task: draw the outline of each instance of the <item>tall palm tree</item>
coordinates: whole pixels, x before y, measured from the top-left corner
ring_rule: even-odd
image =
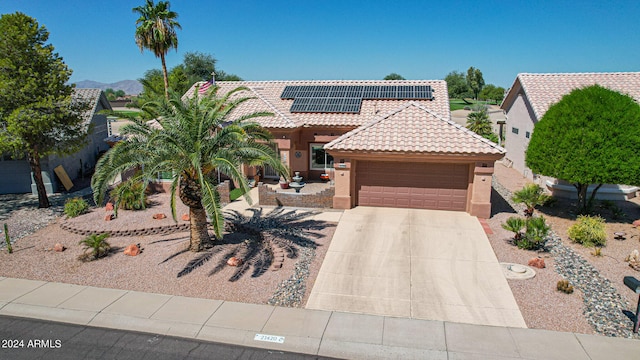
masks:
[[[172,173],[171,196],[172,216],[176,219],[175,199],[177,190],[182,202],[190,208],[190,250],[199,251],[212,245],[208,232],[207,214],[211,220],[216,237],[220,238],[224,224],[219,195],[216,188],[216,171],[228,175],[243,191],[248,200],[248,183],[241,170],[243,164],[254,166],[268,164],[283,175],[288,174],[288,169],[278,158],[275,150],[270,146],[271,134],[265,129],[250,120],[262,116],[270,116],[270,113],[253,113],[232,119],[232,111],[240,104],[250,99],[237,93],[248,89],[239,87],[220,97],[216,95],[217,88],[210,89],[206,96],[196,96],[184,102],[175,94],[169,101],[163,100],[149,104],[157,114],[161,127],[153,126],[139,119],[121,129],[127,140],[118,143],[98,161],[92,183],[96,203],[101,204],[109,184],[121,172],[134,168],[141,168],[135,180],[148,182],[156,178],[159,172]]]
[[[132,9],[134,13],[138,13],[140,16],[136,21],[135,41],[142,53],[145,48],[153,52],[155,56],[160,58],[162,63],[162,69],[164,78],[165,96],[168,100],[168,78],[165,59],[165,56],[172,47],[177,50],[178,42],[176,28],[181,30],[181,26],[176,20],[178,13],[169,10],[170,5],[168,1],[160,1],[156,4],[151,0],[146,0],[145,5],[136,7]]]

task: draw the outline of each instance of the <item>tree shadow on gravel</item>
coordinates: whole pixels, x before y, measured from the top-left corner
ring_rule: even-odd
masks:
[[[177,275],[178,278],[187,275],[215,258],[215,265],[208,275],[212,276],[227,267],[227,261],[233,257],[241,260],[228,281],[235,282],[247,273],[251,271],[251,277],[258,277],[265,273],[271,266],[281,264],[285,256],[290,259],[298,258],[300,248],[315,248],[319,245],[315,240],[323,236],[321,231],[328,226],[335,226],[323,221],[311,220],[310,217],[317,214],[316,212],[304,212],[277,207],[266,214],[262,208],[256,209],[250,209],[252,216],[246,216],[236,211],[227,211],[225,229],[228,233],[212,248],[196,254]],[[182,250],[166,258],[163,263],[189,251]]]

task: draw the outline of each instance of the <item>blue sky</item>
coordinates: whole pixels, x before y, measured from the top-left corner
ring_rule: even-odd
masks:
[[[288,1],[228,1],[172,0],[171,9],[177,12],[183,29],[179,33],[179,49],[169,53],[167,59],[169,68],[180,63],[185,52],[198,51],[211,54],[217,59],[219,68],[248,80],[336,79],[380,79],[393,71],[409,79],[441,79],[452,70],[466,71],[471,65],[483,71],[485,82],[508,88],[519,72],[575,72],[640,71],[640,1],[390,1],[367,0],[319,1],[302,0]],[[136,15],[130,10],[144,0],[91,1],[87,0],[0,0],[0,13],[23,12],[35,18],[49,29],[51,42],[73,72],[72,81],[89,79],[108,83],[141,77],[146,70],[160,67],[160,60],[147,51],[141,54],[134,41]]]

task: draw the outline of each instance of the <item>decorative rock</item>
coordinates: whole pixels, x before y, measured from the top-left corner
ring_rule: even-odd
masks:
[[[108,214],[106,215],[104,220],[106,221],[110,221],[114,219],[115,218],[113,214]]]
[[[640,225],[640,219],[633,221],[632,225],[635,227],[639,227]]]
[[[625,262],[628,262],[630,267],[637,271],[640,271],[640,254],[638,250],[634,250],[625,258]]]
[[[185,221],[190,221],[190,217],[188,213],[187,215],[186,213],[182,215],[182,220]]]
[[[66,247],[59,243],[56,243],[54,246],[54,251],[58,252],[62,252],[67,249],[66,248]]]
[[[232,257],[227,260],[227,265],[232,266],[240,266],[242,263],[242,259],[236,257]]]
[[[159,220],[161,219],[165,219],[166,217],[166,215],[162,213],[158,213],[153,215],[153,219]]]
[[[107,202],[106,206],[105,207],[105,211],[113,211],[114,209],[114,204],[110,202]]]
[[[545,268],[546,267],[544,259],[540,258],[533,258],[528,261],[528,265],[534,267],[541,269]]]
[[[136,256],[140,253],[140,249],[138,245],[136,244],[130,244],[132,245],[128,245],[124,251],[124,254],[127,255],[132,256]]]

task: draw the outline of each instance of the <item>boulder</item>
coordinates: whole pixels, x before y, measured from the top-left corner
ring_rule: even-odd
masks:
[[[546,266],[543,258],[533,258],[528,261],[528,265],[532,267],[535,267],[541,269],[545,268]]]
[[[189,214],[186,213],[182,215],[181,219],[184,221],[190,221],[190,217]]]
[[[227,260],[227,265],[232,266],[240,266],[242,263],[242,259],[236,257],[232,257]]]
[[[59,243],[56,243],[54,246],[54,251],[58,252],[62,252],[67,249],[66,248],[65,246]]]
[[[639,227],[640,225],[640,219],[633,221],[632,225],[635,227]]]
[[[110,221],[114,219],[114,215],[112,214],[107,214],[105,217],[105,221]]]
[[[637,271],[640,271],[640,254],[638,250],[636,249],[631,252],[625,259],[626,262],[628,262],[630,267]]]
[[[124,254],[127,255],[132,256],[136,256],[140,253],[140,249],[138,245],[136,244],[129,244],[124,251]]]
[[[166,215],[162,213],[158,213],[153,215],[153,219],[159,220],[161,219],[165,219],[166,217]]]
[[[110,202],[107,202],[106,206],[105,207],[105,211],[113,211],[114,209],[114,204]]]

